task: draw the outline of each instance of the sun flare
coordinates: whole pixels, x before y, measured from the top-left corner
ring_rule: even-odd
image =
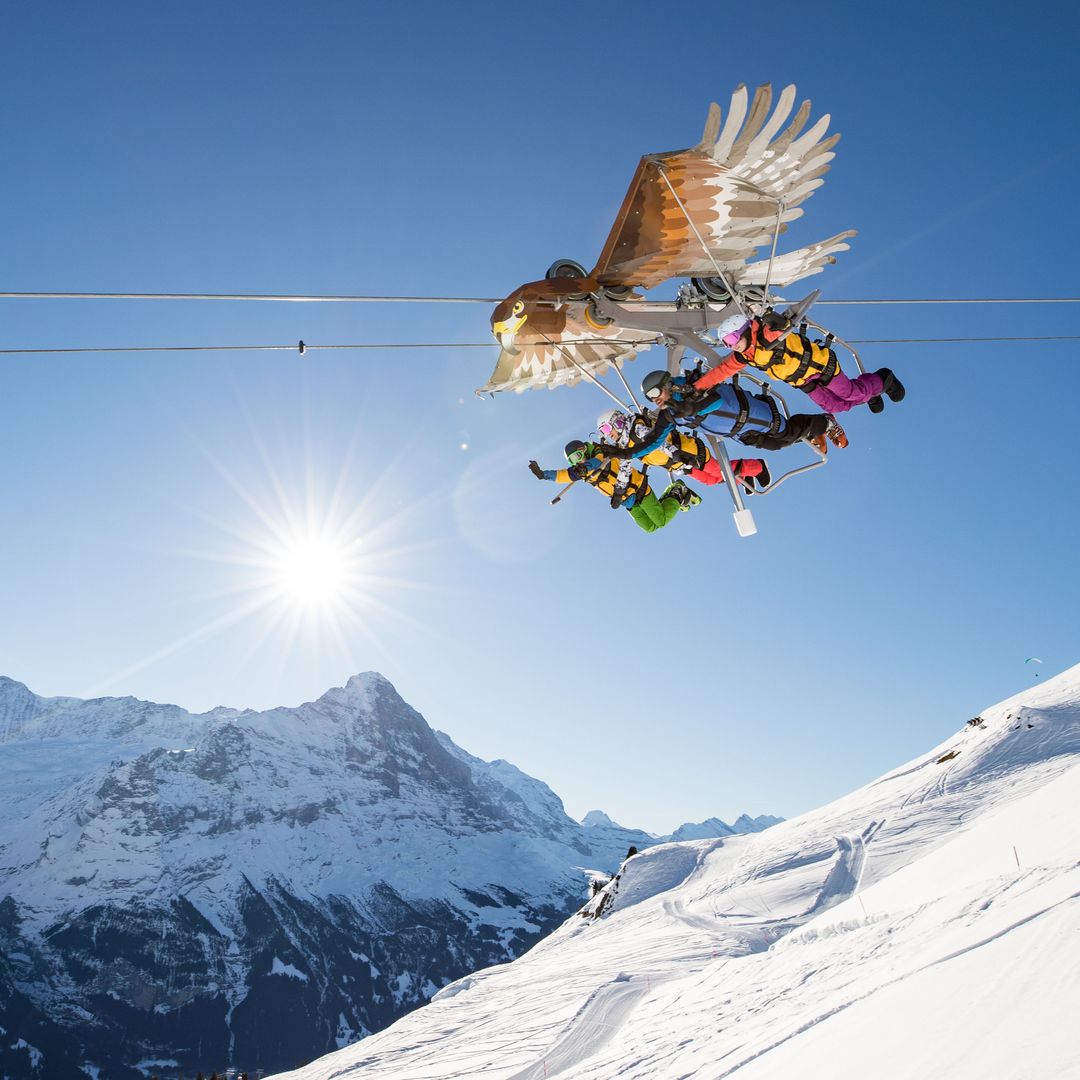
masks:
[[[281,595],[303,606],[321,606],[331,604],[340,599],[348,589],[355,561],[355,546],[337,539],[318,536],[307,536],[294,539],[284,545],[271,567],[274,585]]]

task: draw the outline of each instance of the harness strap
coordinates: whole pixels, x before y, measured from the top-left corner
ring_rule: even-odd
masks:
[[[834,351],[830,347],[829,352],[829,360],[818,379],[818,385],[825,385],[833,379],[839,369],[839,362]],[[828,338],[824,344],[828,345]]]
[[[694,439],[696,449],[692,452],[684,449],[681,443],[682,435],[678,432],[674,432],[671,437],[672,440],[678,440],[678,443],[671,443],[668,456],[676,463],[698,469],[702,468],[707,460],[708,452],[701,440]]]
[[[779,408],[771,394],[762,394],[757,396],[764,399],[769,406],[772,416],[772,421],[765,434],[772,436],[777,435],[781,429],[783,419]]]
[[[749,400],[747,395],[738,383],[733,380],[732,387],[735,393],[739,408],[739,412],[729,435],[736,436],[746,424],[749,414]]]
[[[812,346],[809,340],[801,335],[799,335],[803,348],[802,356],[799,365],[796,369],[785,381],[794,384],[799,383],[805,376],[811,367],[820,367],[813,360]]]

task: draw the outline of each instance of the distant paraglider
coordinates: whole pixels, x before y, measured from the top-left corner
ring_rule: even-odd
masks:
[[[1025,660],[1025,665],[1030,664],[1043,664],[1043,660],[1037,657],[1030,657]],[[1039,678],[1039,673],[1037,669],[1033,669],[1034,678]]]

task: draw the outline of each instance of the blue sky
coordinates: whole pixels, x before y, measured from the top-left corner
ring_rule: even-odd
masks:
[[[591,388],[478,400],[495,351],[124,354],[1,358],[0,669],[44,694],[126,694],[198,708],[299,703],[363,669],[382,670],[428,719],[476,755],[506,758],[553,786],[575,816],[599,806],[623,822],[660,830],[707,816],[805,811],[923,751],[981,708],[1031,681],[1030,654],[1045,659],[1045,676],[1080,659],[1075,557],[1077,445],[1073,436],[1078,343],[866,347],[869,366],[892,365],[910,388],[903,406],[850,415],[851,447],[813,476],[755,504],[759,536],[738,540],[722,494],[650,537],[590,491],[575,491],[558,506],[524,468],[530,456],[554,467],[564,442],[591,429],[606,400]],[[503,295],[559,257],[595,258],[639,156],[696,142],[708,107],[740,84],[795,82],[843,135],[833,169],[789,243],[858,228],[852,250],[816,281],[829,297],[1076,296],[1076,114],[1075,11],[1020,21],[1013,6],[896,8],[776,6],[738,30],[727,7],[667,15],[653,4],[304,4],[36,4],[0,10],[4,290]],[[484,341],[489,310],[479,305],[301,305],[0,300],[0,346]],[[248,614],[255,556],[289,515],[336,520],[355,544],[366,585],[340,635],[282,605]],[[840,335],[855,338],[1075,334],[1078,306],[822,308]],[[634,382],[654,365],[646,355],[627,370]]]

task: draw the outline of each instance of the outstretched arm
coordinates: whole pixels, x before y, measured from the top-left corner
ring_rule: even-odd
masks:
[[[639,437],[635,439],[632,445],[624,448],[600,444],[600,448],[605,456],[622,460],[636,458],[640,459],[658,449],[664,442],[675,426],[668,413],[664,412],[660,414],[652,428]]]
[[[565,484],[584,479],[591,472],[601,467],[603,463],[600,458],[592,458],[579,465],[573,466],[568,469],[552,470],[541,469],[536,461],[530,460],[528,464],[531,472],[539,479]]]
[[[699,377],[693,384],[695,390],[704,391],[726,380],[746,367],[746,362],[738,358],[737,354],[733,353],[718,365]]]

